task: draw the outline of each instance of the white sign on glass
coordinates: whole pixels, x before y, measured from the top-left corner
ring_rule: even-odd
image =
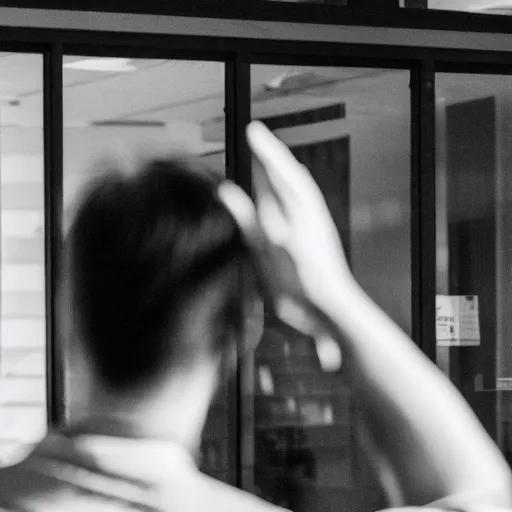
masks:
[[[436,332],[437,346],[443,347],[456,346],[479,346],[481,342],[479,320],[479,307],[478,296],[460,296],[436,295]]]

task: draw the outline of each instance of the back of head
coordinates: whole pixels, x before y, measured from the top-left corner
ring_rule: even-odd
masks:
[[[149,383],[162,372],[189,364],[197,355],[218,356],[229,342],[228,331],[238,328],[241,320],[239,263],[245,260],[244,248],[234,222],[216,198],[216,190],[221,179],[208,170],[195,167],[187,160],[161,160],[148,161],[133,177],[115,171],[107,174],[90,187],[76,215],[68,236],[70,263],[70,278],[75,322],[88,355],[104,385],[113,390],[121,391]],[[212,286],[222,286],[221,300],[211,306],[215,309],[209,339],[187,339],[181,336],[178,327],[187,304]]]

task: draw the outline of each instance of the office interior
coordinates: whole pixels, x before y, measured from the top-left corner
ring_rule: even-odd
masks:
[[[128,43],[118,52],[106,50],[91,37],[91,44],[76,52],[63,50],[52,73],[61,80],[61,187],[62,215],[55,217],[48,167],[48,152],[60,153],[48,144],[48,131],[60,133],[48,119],[48,70],[45,52],[10,49],[0,53],[0,291],[0,466],[14,463],[56,423],[53,408],[61,407],[57,423],[65,424],[87,414],[87,405],[79,401],[79,380],[69,354],[57,355],[58,338],[48,329],[54,300],[49,292],[49,267],[57,261],[49,230],[64,237],[85,185],[112,159],[130,170],[146,156],[189,153],[231,179],[246,184],[252,163],[245,147],[234,156],[242,166],[234,175],[228,162],[232,143],[240,139],[229,123],[263,119],[308,167],[324,194],[343,241],[355,276],[372,298],[407,332],[459,388],[506,456],[512,462],[512,345],[508,338],[512,327],[511,237],[512,79],[505,64],[486,65],[486,56],[466,49],[437,65],[435,52],[419,49],[414,60],[382,58],[377,62],[371,50],[360,49],[360,59],[315,59],[310,56],[257,56],[244,62],[244,73],[234,72],[229,58],[205,58],[204,48],[179,52],[146,49],[146,57]],[[345,506],[353,510],[375,510],[385,505],[384,491],[360,444],[357,401],[342,370],[331,374],[321,372],[312,340],[267,319],[259,347],[241,364],[239,381],[227,375],[211,409],[203,437],[200,466],[205,473],[293,510],[327,510]],[[472,335],[442,338],[436,306],[472,299]],[[245,95],[241,100],[229,92],[245,76]],[[420,69],[416,64],[428,60],[435,65]],[[60,222],[58,229],[47,220],[50,214]],[[454,0],[452,9],[468,10]],[[235,101],[239,118],[230,114]],[[432,91],[421,89],[431,79]]]

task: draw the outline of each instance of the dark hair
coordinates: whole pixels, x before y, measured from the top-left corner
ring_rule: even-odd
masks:
[[[163,370],[190,360],[199,349],[218,355],[226,346],[226,329],[239,329],[242,318],[240,291],[240,268],[236,262],[246,261],[244,247],[234,221],[216,197],[216,190],[222,179],[209,170],[197,167],[187,160],[162,160],[149,161],[132,177],[115,171],[107,173],[90,187],[76,215],[68,236],[71,259],[70,271],[76,320],[88,353],[105,384],[112,389],[122,390],[150,382]],[[213,276],[223,279],[227,290],[216,318],[211,346],[204,348],[205,340],[184,340],[173,331],[177,319],[184,306]]]

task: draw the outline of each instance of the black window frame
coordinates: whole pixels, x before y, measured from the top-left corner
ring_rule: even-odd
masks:
[[[250,119],[250,64],[292,64],[324,66],[408,69],[411,77],[411,243],[413,339],[434,362],[436,349],[435,328],[435,73],[439,71],[508,74],[512,72],[512,54],[507,52],[369,44],[356,44],[240,39],[224,37],[182,36],[81,31],[15,27],[0,27],[0,51],[43,54],[45,183],[45,245],[47,356],[47,403],[49,428],[56,428],[65,422],[66,399],[64,381],[64,357],[58,342],[56,297],[62,254],[63,107],[62,55],[110,56],[135,58],[205,60],[225,62],[226,145],[227,177],[238,183],[247,191],[251,192],[250,157],[243,130]],[[243,409],[239,405],[233,415],[238,450],[232,455],[236,461],[236,485],[243,487],[242,433]],[[239,360],[237,375],[231,390],[232,396],[240,405],[245,396],[241,371],[243,361]],[[36,6],[55,5],[66,2],[40,2]],[[33,2],[16,2],[16,7],[22,7]],[[93,5],[92,1],[75,3]],[[0,1],[0,7],[11,3]]]
[[[192,3],[185,0],[142,2],[138,0],[76,0],[71,3],[65,0],[2,0],[0,7],[61,10],[91,11],[98,12],[145,14],[225,19],[229,19],[346,25],[460,31],[470,32],[512,33],[512,24],[509,17],[495,14],[437,10],[425,8],[426,0],[409,0],[410,7],[399,8],[399,0],[346,0],[346,6],[299,2],[295,3],[263,0],[239,1],[209,0],[197,0]]]

